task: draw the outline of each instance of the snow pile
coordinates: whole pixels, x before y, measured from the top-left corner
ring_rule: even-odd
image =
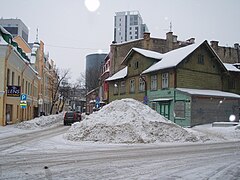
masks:
[[[239,125],[235,126],[225,127],[213,127],[212,124],[206,124],[204,125],[196,126],[191,129],[196,132],[194,132],[195,134],[197,133],[205,135],[206,138],[211,141],[222,141],[235,140],[239,140],[240,138],[240,134]]]
[[[109,143],[141,143],[164,142],[184,142],[188,141],[192,142],[200,140],[194,134],[179,126],[166,119],[146,105],[145,105],[138,101],[131,99],[123,99],[121,100],[117,100],[105,106],[99,111],[92,114],[86,117],[82,122],[74,123],[68,131],[64,136],[66,139],[74,141],[99,141]]]
[[[15,128],[24,129],[35,129],[44,127],[48,127],[60,122],[63,122],[63,113],[61,113],[59,114],[47,116],[41,116],[36,118],[32,120],[26,121],[21,122],[17,124],[15,124]]]

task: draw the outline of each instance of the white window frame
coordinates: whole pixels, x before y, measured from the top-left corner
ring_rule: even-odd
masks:
[[[157,75],[152,75],[151,78],[151,88],[150,86],[151,90],[157,90]]]
[[[134,93],[135,91],[135,79],[131,79],[130,82],[130,93]]]
[[[168,73],[163,73],[162,76],[162,89],[170,88],[169,87],[169,73],[167,72]]]
[[[145,90],[145,81],[141,78],[145,78],[144,77],[140,77],[139,80],[139,92],[144,92]]]

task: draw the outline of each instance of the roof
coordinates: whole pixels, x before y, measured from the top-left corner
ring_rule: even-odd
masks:
[[[152,72],[164,69],[171,68],[175,67],[180,63],[188,56],[200,46],[203,44],[207,45],[207,46],[212,53],[216,56],[219,62],[221,63],[222,67],[226,69],[222,62],[213,49],[209,45],[206,40],[201,43],[189,45],[184,47],[173,50],[164,54],[163,53],[163,57],[161,60],[144,71],[141,73],[143,74]]]
[[[168,101],[172,101],[174,99],[172,98],[159,98],[151,100],[151,102],[159,102]]]
[[[216,90],[195,89],[181,88],[177,88],[178,91],[184,92],[191,95],[207,96],[223,97],[235,98],[239,98],[240,100],[240,95],[232,93]]]
[[[160,60],[163,58],[163,54],[162,54],[158,52],[153,51],[139,48],[132,48],[125,57],[122,62],[122,64],[128,60],[129,56],[130,56],[135,52],[136,52],[148,58],[150,58]]]
[[[235,64],[224,63],[224,65],[228,71],[235,72],[240,72],[240,69],[237,68],[233,65]]]
[[[127,65],[126,67],[116,73],[112,76],[106,79],[105,81],[111,81],[124,78],[127,76],[128,69]]]

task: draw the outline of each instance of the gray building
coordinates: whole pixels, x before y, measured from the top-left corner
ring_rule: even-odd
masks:
[[[15,37],[19,35],[20,36],[28,43],[29,30],[27,26],[19,19],[15,18],[17,19],[5,19],[1,18],[0,21],[0,25],[6,29],[7,31],[13,35],[13,37]]]
[[[145,23],[144,25],[143,22],[141,15],[138,11],[127,11],[125,12],[116,12],[116,14],[114,17],[114,42],[119,43],[120,43],[141,38],[143,37],[144,32],[148,32],[148,29]]]
[[[103,67],[105,57],[107,56],[107,53],[94,53],[86,56],[86,77],[85,75],[86,86],[87,92],[88,92],[98,87],[99,85],[99,78],[101,75],[102,65]]]

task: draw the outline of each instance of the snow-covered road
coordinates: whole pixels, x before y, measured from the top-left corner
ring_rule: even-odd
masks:
[[[240,179],[240,127],[214,127],[210,124],[198,126],[191,128],[183,128],[168,121],[158,114],[147,107],[132,100],[127,99],[110,104],[98,112],[84,118],[82,122],[73,124],[71,127],[67,126],[63,126],[63,114],[48,116],[44,116],[27,121],[14,125],[9,125],[5,127],[0,127],[0,179],[28,179],[26,180],[39,179],[55,180],[64,179],[135,179],[161,179],[166,180],[185,179],[183,180],[202,179],[235,180]]]
[[[141,145],[113,146],[105,145],[105,149],[101,148],[85,149],[63,149],[59,151],[40,152],[42,150],[29,152],[18,152],[0,155],[0,174],[1,179],[225,179],[238,179],[240,176],[240,142],[221,142],[223,143],[195,144],[175,145],[147,144]]]

